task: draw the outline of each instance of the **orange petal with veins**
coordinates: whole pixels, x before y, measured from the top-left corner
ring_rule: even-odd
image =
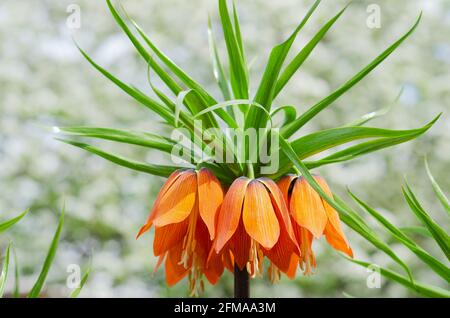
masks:
[[[208,229],[211,241],[213,240],[215,235],[215,227],[218,214],[221,204],[222,204],[224,195],[222,187],[219,181],[210,170],[203,168],[197,173],[199,208],[200,215],[206,225]]]
[[[152,209],[147,219],[145,224],[142,227],[136,237],[136,239],[140,237],[140,236],[151,228],[154,219],[156,215],[156,211],[160,201],[163,196],[167,191],[184,171],[182,170],[177,170],[171,174],[160,190],[157,196]]]
[[[297,244],[290,217],[287,205],[287,201],[284,198],[282,192],[275,182],[270,179],[266,178],[257,179],[264,184],[268,188],[273,207],[274,207],[280,225],[282,225],[282,231],[286,231],[290,239],[295,245],[299,254],[299,248]]]
[[[324,200],[322,199],[328,219],[324,234],[329,244],[336,249],[345,253],[349,256],[353,258],[353,253],[350,247],[343,231],[341,227],[339,216],[336,210],[331,206]],[[333,195],[328,185],[325,180],[321,177],[314,177],[326,194],[332,198]]]
[[[166,277],[166,281],[168,286],[172,286],[179,282],[188,273],[190,268],[186,268],[182,265],[180,265],[181,256],[182,252],[182,244],[179,244],[167,253],[167,258],[165,263]]]
[[[248,184],[247,191],[246,191],[243,209],[243,221],[246,232],[256,241],[262,246],[267,249],[271,249],[276,243],[280,235],[280,227],[270,198],[266,188],[263,184],[256,180],[254,180]]]
[[[323,234],[327,221],[327,215],[320,196],[308,183],[302,176],[296,180],[292,193],[290,204],[290,210],[293,218],[299,225],[307,229],[318,239]]]
[[[238,226],[241,215],[242,207],[247,187],[250,181],[251,180],[245,177],[237,178],[230,187],[225,196],[218,216],[217,225],[216,238],[214,244],[215,251],[218,253],[232,237]]]
[[[171,249],[176,245],[181,242],[182,242],[187,232],[188,224],[188,220],[185,221],[161,227],[155,227],[155,234],[153,244],[153,248],[155,256],[161,255]]]
[[[277,185],[281,191],[281,192],[283,195],[283,197],[287,205],[287,207],[289,207],[289,203],[290,197],[289,191],[291,187],[293,181],[297,179],[297,177],[291,174],[289,175],[283,176],[277,183]]]
[[[233,254],[234,262],[238,266],[240,270],[243,270],[249,260],[250,251],[251,245],[251,241],[250,237],[245,230],[243,222],[241,218],[237,229],[230,242],[230,248]]]
[[[160,227],[166,225],[180,222],[186,219],[189,215],[194,207],[197,194],[197,177],[195,171],[185,171],[178,179],[166,192],[161,199],[157,207],[155,220],[153,220],[153,224]]]

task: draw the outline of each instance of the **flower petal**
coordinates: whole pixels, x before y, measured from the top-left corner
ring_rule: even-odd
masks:
[[[280,234],[280,227],[269,195],[264,185],[256,180],[254,180],[248,185],[245,197],[243,209],[243,221],[246,232],[256,241],[262,246],[267,249],[271,249],[277,242]]]
[[[266,178],[257,179],[264,184],[268,188],[273,207],[275,208],[275,212],[277,216],[279,223],[281,226],[281,231],[286,231],[290,239],[294,244],[297,248],[299,254],[299,250],[293,229],[286,201],[283,197],[283,194],[275,182],[270,179]]]
[[[329,244],[336,249],[345,253],[351,257],[353,257],[353,253],[350,247],[343,231],[341,227],[339,216],[336,210],[332,207],[325,201],[322,199],[328,219],[324,234]],[[324,191],[328,196],[333,197],[333,195],[328,185],[324,179],[319,176],[314,177],[318,183]]]
[[[346,254],[350,257],[353,257],[353,252],[346,240],[344,235],[343,235],[341,229],[339,233],[329,221],[325,229],[325,236],[327,241],[331,246],[337,250],[341,251]]]
[[[293,228],[300,246],[301,251],[300,262],[300,266],[306,276],[312,273],[312,269],[316,268],[316,262],[314,254],[312,248],[313,234],[307,229],[295,224]]]
[[[215,235],[215,229],[216,221],[221,204],[222,204],[224,195],[222,187],[219,181],[211,171],[207,169],[203,168],[197,173],[198,192],[199,206],[200,215],[206,225],[208,229],[211,241],[213,240]]]
[[[179,223],[171,224],[161,227],[155,227],[155,235],[153,244],[153,248],[155,256],[161,255],[171,249],[176,245],[181,242],[182,242],[187,232],[188,224],[187,220]]]
[[[295,176],[291,174],[284,176],[277,182],[277,184],[283,195],[285,201],[288,207],[289,207],[290,194],[289,191],[292,185],[292,182],[297,179],[297,176]]]
[[[293,254],[291,255],[290,264],[288,269],[286,272],[287,277],[291,279],[295,278],[296,274],[296,271],[299,265],[299,261],[300,259],[298,255]]]
[[[238,226],[241,215],[242,207],[245,195],[246,189],[250,181],[251,180],[245,177],[237,178],[230,187],[225,196],[218,216],[216,237],[214,243],[216,254],[221,250],[234,234]]]
[[[318,193],[313,189],[303,177],[299,177],[295,183],[292,194],[290,204],[290,210],[293,218],[299,225],[308,229],[317,239],[323,234],[327,221],[327,217],[322,200]]]
[[[186,219],[191,212],[195,204],[197,193],[197,179],[195,171],[187,171],[180,176],[177,181],[166,192],[161,199],[157,207],[155,220],[153,220],[153,224],[160,227],[166,225],[180,222]]]
[[[232,251],[235,264],[242,270],[246,267],[246,265],[249,260],[250,251],[251,245],[251,241],[250,237],[245,230],[243,222],[241,217],[238,227],[230,242],[230,250]]]
[[[182,244],[179,244],[168,252],[167,257],[165,264],[166,276],[166,281],[168,286],[172,286],[179,282],[182,278],[186,276],[190,269],[190,267],[186,268],[182,265],[180,265],[181,256],[182,252]]]
[[[144,225],[140,230],[136,237],[136,239],[140,237],[140,236],[151,228],[154,219],[156,215],[157,208],[162,197],[184,171],[182,170],[177,170],[171,174],[160,190],[157,196],[152,209]]]

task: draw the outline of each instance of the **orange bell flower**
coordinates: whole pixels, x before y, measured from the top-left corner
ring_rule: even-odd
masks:
[[[218,212],[223,200],[223,190],[219,181],[210,170],[203,168],[198,171],[190,170],[178,170],[171,175],[161,189],[157,197],[152,210],[145,224],[138,233],[138,237],[155,225],[155,234],[153,246],[155,256],[160,256],[155,271],[165,258],[166,282],[170,286],[175,284],[188,274],[191,292],[196,295],[198,288],[203,289],[202,275],[204,274],[210,283],[214,284],[218,281],[224,270],[222,255],[216,255],[207,261],[215,234],[216,221]]]
[[[309,184],[305,178],[292,175],[287,175],[280,179],[277,183],[289,208],[295,235],[301,250],[300,265],[301,269],[307,274],[311,273],[311,269],[315,267],[316,263],[312,248],[313,237],[317,239],[324,235],[329,244],[334,248],[345,253],[353,258],[353,253],[346,239],[341,227],[338,213],[325,201],[321,197]],[[332,197],[332,193],[325,180],[319,176],[314,176],[314,178],[328,196]],[[290,272],[295,271],[297,265],[294,261],[291,265]]]
[[[252,179],[241,177],[233,182],[226,194],[218,216],[216,236],[211,254],[223,253],[232,257],[233,265],[237,265],[241,271],[245,269],[253,276],[262,271],[262,261],[265,255],[272,262],[268,272],[272,278],[276,279],[280,271],[287,273],[291,265],[291,259],[298,259],[299,250],[291,222],[289,217],[289,213],[281,192],[274,181],[266,178]]]

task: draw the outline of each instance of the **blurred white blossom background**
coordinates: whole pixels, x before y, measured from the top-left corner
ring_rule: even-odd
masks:
[[[129,297],[187,296],[185,283],[171,289],[165,288],[163,271],[152,274],[155,261],[151,247],[151,233],[136,241],[135,234],[144,221],[163,179],[127,170],[54,140],[51,126],[84,125],[139,129],[157,132],[165,129],[153,114],[130,99],[89,65],[77,50],[72,38],[100,64],[122,79],[150,93],[147,81],[147,67],[112,19],[104,1],[74,0],[28,0],[24,1],[2,0],[0,4],[0,219],[8,218],[29,207],[32,212],[0,241],[1,248],[12,238],[18,250],[23,290],[28,290],[36,278],[55,229],[59,211],[65,202],[67,217],[63,237],[46,289],[48,296],[66,296],[71,292],[65,285],[68,264],[86,265],[92,259],[92,273],[80,297]],[[301,112],[347,80],[408,29],[422,10],[424,17],[417,31],[379,68],[305,128],[309,130],[337,127],[393,102],[403,87],[403,93],[390,114],[372,122],[373,126],[401,129],[423,126],[439,113],[444,113],[441,119],[426,135],[415,141],[346,163],[320,169],[337,193],[344,194],[346,185],[398,224],[413,225],[414,221],[401,196],[400,185],[406,175],[425,206],[438,221],[445,217],[433,198],[423,166],[423,157],[427,155],[433,172],[444,189],[449,189],[450,143],[450,0],[354,1],[291,82],[285,93],[276,101],[277,105],[295,105]],[[147,0],[121,0],[122,4],[164,52],[218,96],[210,64],[207,31],[208,12],[212,17],[216,35],[220,35],[215,1]],[[320,256],[315,276],[299,277],[293,281],[283,280],[276,289],[262,279],[253,283],[253,295],[263,297],[343,297],[344,293],[360,296],[402,297],[411,295],[407,290],[383,280],[381,289],[369,289],[366,285],[367,272],[340,257],[319,241],[314,245]],[[251,71],[253,93],[271,48],[291,32],[313,1],[309,0],[237,0],[248,59],[254,61]],[[325,0],[301,34],[292,51],[297,52],[325,22],[348,2]],[[384,265],[390,261],[347,229],[356,257]],[[106,148],[151,162],[162,160],[155,152],[103,143]],[[400,252],[420,281],[439,284],[409,253]],[[381,10],[381,28],[367,28],[367,6],[377,4]],[[224,278],[218,286],[207,288],[206,296],[229,296],[232,291],[231,279]],[[69,6],[74,4],[80,7],[81,26],[77,29],[68,29]]]

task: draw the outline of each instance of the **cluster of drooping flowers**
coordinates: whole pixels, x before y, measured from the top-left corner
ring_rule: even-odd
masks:
[[[197,171],[190,169],[177,171],[172,174],[161,189],[146,223],[139,232],[139,236],[154,226],[155,232],[153,247],[155,255],[159,257],[157,268],[165,261],[166,279],[168,285],[172,286],[188,275],[190,289],[193,295],[203,289],[203,276],[212,284],[217,283],[226,268],[232,272],[236,266],[240,271],[245,270],[253,277],[262,274],[264,257],[269,260],[268,275],[273,282],[277,281],[282,273],[293,279],[299,266],[305,274],[310,274],[316,265],[314,254],[312,250],[313,239],[317,239],[324,235],[328,243],[335,249],[352,256],[352,251],[342,231],[338,214],[309,184],[302,176],[288,175],[283,177],[276,183],[268,178],[251,179],[246,177],[237,178],[225,192],[218,178],[208,169],[204,168]],[[327,195],[332,195],[327,183],[320,176],[314,176],[316,181]]]

